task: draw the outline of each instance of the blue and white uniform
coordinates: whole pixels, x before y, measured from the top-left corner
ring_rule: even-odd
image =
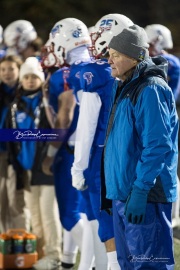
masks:
[[[173,92],[175,99],[176,101],[178,97],[180,93],[179,94],[180,88],[180,62],[179,58],[173,55],[168,53],[165,53],[161,55],[168,61],[168,84],[171,88]]]
[[[78,117],[78,106],[76,106],[73,120],[69,129],[67,136],[67,140],[63,142],[54,159],[53,167],[53,171],[55,184],[56,195],[60,214],[60,219],[63,227],[69,232],[81,218],[80,214],[81,200],[81,192],[72,187],[72,183],[70,169],[72,165],[74,158],[73,150],[68,144],[68,139],[73,133],[75,131]],[[52,74],[50,79],[49,86],[49,98],[50,104],[53,108],[56,113],[58,110],[58,96],[62,94],[64,91],[68,91],[72,88],[70,76],[70,70],[67,66],[58,70]]]
[[[81,85],[81,70],[83,70],[88,64],[89,66],[89,62],[85,62],[80,60],[76,61],[71,66],[69,79],[68,80],[72,85],[73,92],[76,99],[76,102],[78,106],[78,108],[81,103],[81,102],[83,91],[83,85]],[[91,201],[90,202],[89,190],[83,190],[85,191],[81,192],[82,199],[81,204],[81,211],[86,213],[87,217],[89,221],[95,220],[96,218],[93,212]],[[85,172],[86,179],[87,177],[88,179],[89,172],[88,168]],[[82,135],[83,130],[81,130],[80,132]],[[76,132],[77,134],[77,129]]]
[[[88,187],[90,199],[94,214],[99,223],[99,236],[102,242],[105,242],[114,237],[112,216],[108,215],[106,211],[101,210],[101,160],[105,137],[105,133],[109,110],[110,97],[114,80],[111,75],[111,69],[106,60],[97,60],[92,62],[82,68],[80,75],[81,86],[83,91],[80,108],[80,112],[78,122],[76,134],[75,154],[75,158],[72,169],[72,176],[75,175],[82,174],[88,167],[88,174],[86,177],[86,184]]]

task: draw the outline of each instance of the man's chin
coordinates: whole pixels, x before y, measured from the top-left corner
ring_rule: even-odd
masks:
[[[118,77],[118,75],[116,71],[117,70],[112,70],[111,72],[111,76],[115,78],[116,77]]]

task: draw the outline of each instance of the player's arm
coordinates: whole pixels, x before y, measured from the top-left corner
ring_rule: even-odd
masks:
[[[50,170],[54,157],[61,146],[71,124],[73,117],[75,105],[75,103],[76,105],[72,89],[67,91],[63,92],[58,98],[58,111],[55,124],[55,129],[59,129],[60,135],[62,137],[61,141],[56,141],[50,143],[48,148],[47,155],[44,161],[43,160],[42,168],[45,174],[53,174]]]
[[[82,190],[84,189],[85,180],[84,177],[83,172],[88,166],[90,154],[91,149],[95,134],[101,106],[101,101],[99,95],[96,93],[83,92],[80,106],[80,110],[77,127],[76,134],[75,150],[75,154],[73,166],[71,170],[72,178],[72,183],[75,188]]]

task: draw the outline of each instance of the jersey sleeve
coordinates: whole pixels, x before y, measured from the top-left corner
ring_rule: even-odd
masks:
[[[180,61],[176,56],[169,54],[164,54],[163,56],[168,62],[168,84],[171,88],[174,96],[176,101],[177,98],[180,90]]]
[[[67,90],[71,87],[68,83],[67,81],[68,75],[69,77],[68,69],[59,69],[51,75],[49,82],[49,102],[51,106],[52,106],[56,113],[58,109],[58,96],[63,92]]]
[[[73,170],[74,174],[79,171],[84,171],[88,166],[90,153],[95,133],[97,125],[100,110],[101,106],[101,101],[99,97],[96,93],[87,93],[83,92],[80,108],[80,110],[77,127],[76,132],[75,152],[75,156],[73,166]]]

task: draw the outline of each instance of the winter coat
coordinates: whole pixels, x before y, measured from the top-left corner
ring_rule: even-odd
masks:
[[[148,197],[148,202],[160,202],[162,203],[175,201],[177,197],[177,168],[178,148],[177,144],[178,134],[178,119],[173,94],[171,89],[166,82],[167,70],[167,62],[163,57],[159,57],[149,58],[138,64],[130,79],[126,81],[121,85],[116,81],[114,87],[112,102],[111,107],[111,113],[114,102],[113,114],[109,118],[109,123],[105,145],[104,164],[106,187],[106,196],[108,199],[125,201],[131,191],[134,184],[141,189],[150,191]]]

